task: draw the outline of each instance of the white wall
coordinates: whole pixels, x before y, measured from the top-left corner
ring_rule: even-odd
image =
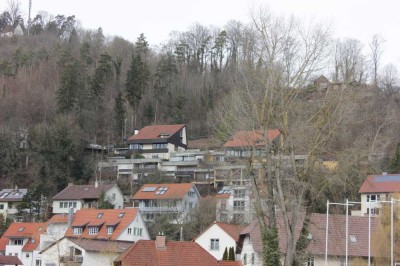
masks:
[[[150,240],[150,236],[146,226],[139,211],[138,212],[135,218],[129,225],[129,226],[124,229],[122,233],[118,236],[117,240],[126,241],[137,241],[142,239],[145,240]],[[142,228],[142,234],[141,236],[137,235],[134,235],[134,228]],[[131,234],[128,234],[128,228],[131,228]]]
[[[124,207],[123,202],[124,204],[124,200],[122,192],[115,186],[114,186],[106,192],[106,198],[114,205],[114,209],[119,209]],[[113,199],[113,194],[115,194],[115,199]]]
[[[52,205],[53,207],[53,213],[56,214],[68,213],[69,209],[69,207],[67,208],[60,208],[60,202],[76,202],[78,207],[74,208],[74,213],[78,210],[82,209],[82,202],[79,200],[54,200]]]
[[[60,262],[60,257],[65,256],[69,256],[70,252],[70,247],[74,247],[79,249],[82,250],[82,256],[84,257],[82,266],[85,265],[89,265],[91,264],[86,264],[85,259],[85,250],[84,250],[72,242],[65,238],[64,238],[56,244],[52,246],[46,250],[42,253],[42,266],[45,266],[47,262],[48,263],[55,263],[55,265],[67,265],[63,263],[58,264],[59,260]],[[101,264],[96,264],[99,265]]]
[[[195,241],[197,243],[218,260],[222,260],[223,255],[225,248],[228,248],[228,252],[230,247],[234,247],[236,252],[236,243],[234,239],[217,225],[218,224],[213,224],[210,228],[197,238]],[[211,239],[219,239],[219,249],[217,250],[211,250],[210,246],[211,244]]]
[[[242,250],[240,256],[243,265],[251,265],[262,266],[262,254],[260,254],[254,251],[252,244],[250,240],[250,238],[248,235],[244,238]],[[244,254],[247,254],[247,264],[244,264],[243,257],[244,259]],[[251,263],[251,259],[253,253],[254,255],[254,264]]]
[[[379,203],[372,203],[374,202],[368,203],[367,200],[367,195],[372,194],[376,195],[380,195],[380,200],[386,200],[386,194],[372,193],[368,193],[370,194],[361,194],[361,214],[363,215],[367,214],[367,209],[370,208],[381,208],[381,204]],[[390,200],[389,198],[388,200]]]

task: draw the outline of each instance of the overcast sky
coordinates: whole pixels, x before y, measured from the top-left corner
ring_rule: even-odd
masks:
[[[399,13],[400,1],[396,0],[195,0],[143,0],[139,1],[135,0],[32,0],[32,19],[39,11],[43,10],[53,15],[62,14],[68,16],[74,14],[84,28],[95,29],[102,27],[105,35],[117,35],[134,42],[140,33],[144,33],[150,45],[157,45],[168,39],[169,33],[173,31],[186,31],[190,25],[196,22],[206,26],[210,25],[222,27],[231,19],[238,20],[245,23],[249,21],[249,10],[262,4],[269,6],[271,10],[278,14],[284,13],[302,18],[310,18],[330,24],[336,37],[344,38],[348,37],[360,40],[367,46],[374,34],[380,34],[386,41],[385,46],[384,63],[392,62],[400,66],[400,17]],[[25,20],[27,21],[29,0],[20,0],[24,10]],[[6,10],[8,0],[0,0],[0,11]]]

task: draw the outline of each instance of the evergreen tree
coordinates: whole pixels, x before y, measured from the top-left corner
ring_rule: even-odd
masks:
[[[94,75],[91,81],[90,91],[91,95],[91,99],[99,104],[102,103],[106,85],[110,80],[112,77],[113,72],[112,71],[112,61],[111,57],[107,54],[102,54],[99,61],[98,66],[95,70]]]
[[[106,195],[104,191],[102,191],[100,195],[98,206],[98,209],[114,209],[114,205],[111,203],[110,202],[106,197]]]
[[[230,247],[229,249],[228,260],[233,261],[235,261],[235,254],[234,247]]]
[[[142,32],[139,37],[138,37],[136,42],[135,43],[136,49],[138,54],[142,55],[147,54],[148,50],[148,45],[149,47],[148,41],[147,43],[146,38]]]
[[[184,109],[186,100],[184,96],[182,95],[180,95],[176,97],[175,103],[173,107],[173,113],[174,123],[179,124],[184,123]]]
[[[126,75],[126,80],[125,84],[126,90],[126,97],[132,108],[135,109],[138,105],[142,99],[142,95],[146,87],[149,80],[150,74],[147,64],[141,58],[140,54],[133,54],[130,66]]]
[[[278,233],[276,228],[272,228],[266,232],[263,232],[262,236],[263,240],[263,251],[264,261],[266,266],[273,266],[280,265],[280,257],[279,248]]]
[[[397,146],[395,153],[390,163],[389,168],[389,172],[392,173],[400,173],[400,143],[398,143]]]
[[[115,99],[115,121],[116,129],[118,136],[122,137],[120,139],[124,136],[125,131],[124,133],[125,127],[124,129],[125,114],[126,112],[124,106],[124,99],[122,98],[122,94],[120,91]]]
[[[226,246],[223,254],[222,260],[228,260],[228,250]]]

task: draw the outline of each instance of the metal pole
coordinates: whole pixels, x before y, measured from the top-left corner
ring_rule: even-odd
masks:
[[[394,204],[393,198],[392,196],[391,201],[391,264],[389,265],[393,266],[394,264],[393,265],[394,260],[393,256],[394,242],[394,236],[393,238],[394,233],[393,226],[394,228],[393,223],[393,219],[394,207],[393,202]]]
[[[368,219],[368,266],[372,265],[371,264],[371,205],[369,201],[368,206],[369,204]]]
[[[345,253],[346,253],[345,256],[345,265],[348,266],[348,199],[346,199],[346,245],[345,243],[346,248]]]
[[[326,217],[326,224],[325,241],[325,266],[327,266],[328,248],[328,235],[329,219],[328,221],[329,217],[329,200],[327,200],[327,204]]]

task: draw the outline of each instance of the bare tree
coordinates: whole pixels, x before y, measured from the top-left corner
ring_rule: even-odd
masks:
[[[8,0],[8,8],[7,10],[11,16],[12,24],[13,25],[15,25],[22,22],[22,17],[23,13],[21,3],[19,0]]]
[[[395,65],[391,64],[387,64],[383,69],[381,74],[379,78],[379,85],[385,94],[389,97],[399,90],[399,77],[399,73]]]
[[[373,81],[374,87],[378,87],[378,69],[380,61],[383,51],[383,45],[385,41],[382,37],[376,34],[375,34],[372,39],[372,40],[369,45],[371,55],[373,76]]]

